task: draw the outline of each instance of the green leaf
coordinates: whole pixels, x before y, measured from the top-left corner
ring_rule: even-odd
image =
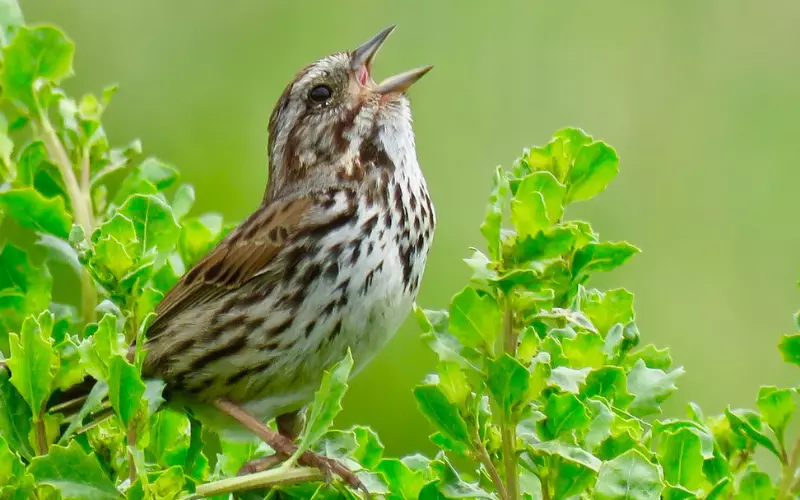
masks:
[[[474,348],[467,347],[454,335],[449,330],[449,320],[447,311],[431,310],[424,310],[414,305],[414,316],[423,332],[422,338],[426,343],[438,356],[441,362],[454,362],[463,368],[478,372],[483,372],[484,356]]]
[[[394,458],[390,459],[383,459],[376,468],[376,472],[381,473],[390,489],[393,494],[393,498],[400,498],[406,500],[417,499],[425,483],[424,471],[415,471],[411,469],[403,461]]]
[[[600,470],[602,463],[599,459],[590,453],[576,446],[567,444],[559,440],[554,440],[545,442],[531,443],[532,448],[538,452],[553,456],[558,456],[595,472]]]
[[[550,396],[543,411],[547,418],[542,422],[539,423],[540,434],[544,440],[554,439],[578,429],[582,429],[590,423],[590,419],[583,403],[573,394],[569,393]]]
[[[2,0],[0,3],[0,27],[2,28],[0,42],[3,46],[8,45],[17,29],[25,24],[21,10],[16,0]]]
[[[114,205],[119,206],[123,204],[130,196],[139,193],[148,193],[147,185],[153,186],[158,191],[168,188],[177,180],[179,175],[176,169],[154,158],[147,158],[130,173],[123,181],[114,199]]]
[[[376,433],[370,428],[357,426],[352,429],[356,439],[357,447],[352,453],[353,458],[359,462],[367,469],[374,469],[383,457],[384,447]]]
[[[751,469],[748,469],[742,477],[739,485],[739,489],[736,500],[772,500],[776,498],[776,490],[768,474]]]
[[[464,481],[445,457],[440,460],[435,460],[430,463],[430,468],[438,479],[436,487],[444,496],[443,498],[447,499],[488,498],[489,494],[475,483],[469,483]]]
[[[46,161],[48,156],[44,143],[40,140],[36,140],[27,144],[20,152],[17,161],[17,177],[15,185],[26,186],[32,186],[37,172],[42,162]]]
[[[187,219],[183,221],[179,242],[179,247],[181,256],[187,265],[191,265],[195,263],[212,249],[218,241],[223,229],[223,220],[221,216],[217,214],[205,214],[200,217]]]
[[[48,485],[59,491],[63,500],[85,500],[90,498],[100,500],[121,498],[119,492],[103,470],[94,455],[87,454],[76,441],[72,441],[67,447],[53,445],[47,455],[34,458],[29,466],[28,470],[34,477],[38,485]]]
[[[565,203],[589,199],[603,191],[609,182],[615,178],[618,173],[619,159],[614,149],[601,141],[597,141],[583,147],[578,151],[567,179],[567,193]]]
[[[502,326],[501,312],[497,301],[490,295],[486,294],[480,295],[474,287],[466,287],[454,297],[450,305],[449,324],[450,331],[456,336],[463,345],[473,348],[483,347],[491,354],[493,353],[495,341],[501,330]]]
[[[173,198],[172,209],[176,220],[181,221],[190,211],[195,201],[195,191],[192,185],[186,184],[181,184],[176,190]]]
[[[104,382],[97,382],[90,391],[86,400],[76,415],[72,419],[68,427],[58,440],[58,444],[63,444],[67,442],[69,437],[81,427],[85,418],[92,412],[99,408],[103,400],[108,394],[108,385]]]
[[[470,392],[470,388],[466,376],[457,363],[453,362],[443,362],[438,364],[439,386],[451,402],[458,406],[462,406]]]
[[[570,252],[576,242],[576,234],[574,228],[559,226],[549,228],[527,237],[512,240],[513,244],[504,247],[504,259],[509,262],[519,263],[557,258]]]
[[[24,475],[25,471],[25,467],[19,458],[10,448],[2,434],[0,434],[0,485],[7,485],[12,484]]]
[[[651,369],[645,365],[644,361],[639,359],[629,373],[627,380],[629,392],[634,395],[634,399],[629,409],[631,413],[637,416],[644,416],[661,412],[660,404],[677,389],[674,381],[685,372],[681,367],[667,373],[660,369]]]
[[[114,356],[125,356],[125,344],[124,335],[117,332],[117,318],[111,314],[106,313],[94,329],[87,326],[87,333],[93,330],[93,334],[81,343],[80,351],[88,373],[97,380],[108,380],[110,362]]]
[[[512,222],[522,237],[534,236],[540,231],[559,221],[563,213],[563,202],[566,191],[565,186],[557,181],[551,173],[542,171],[532,173],[525,177],[519,185],[511,202],[511,218]]]
[[[708,493],[705,498],[705,500],[726,500],[730,498],[733,493],[733,489],[732,480],[726,477],[717,482],[714,486]]]
[[[190,426],[189,419],[182,413],[167,409],[152,415],[150,421],[150,441],[146,451],[152,455],[160,466],[166,468],[173,466],[182,466],[186,465],[190,442]]]
[[[584,440],[587,450],[593,450],[607,438],[611,435],[612,427],[616,417],[606,401],[599,398],[587,399],[585,404],[591,415],[591,421],[588,427]]]
[[[548,382],[553,385],[564,391],[577,394],[581,391],[581,386],[585,385],[587,377],[591,371],[590,367],[579,370],[573,369],[566,367],[560,366],[552,369]]]
[[[115,355],[110,359],[108,384],[109,388],[109,399],[113,408],[123,425],[127,427],[136,416],[142,406],[142,401],[145,391],[145,385],[142,381],[138,370],[121,356]]]
[[[626,324],[634,320],[634,295],[625,289],[616,289],[603,293],[596,290],[583,291],[581,299],[581,310],[590,320],[600,333],[604,335],[617,323]]]
[[[149,500],[154,499],[175,500],[183,498],[184,488],[186,478],[181,467],[175,466],[162,471],[148,473],[147,476],[140,475],[134,483],[128,490],[126,496],[126,500]]]
[[[590,332],[579,333],[573,338],[566,338],[562,341],[562,345],[564,354],[569,361],[570,366],[576,368],[600,368],[605,362],[606,355],[604,351],[605,343],[603,339],[599,334]]]
[[[759,410],[764,420],[771,429],[781,444],[784,442],[784,435],[786,427],[790,420],[795,410],[795,404],[793,400],[793,391],[786,389],[779,389],[773,386],[762,386],[759,390],[757,404]]]
[[[174,247],[180,234],[180,229],[176,222],[168,205],[156,196],[135,194],[127,199],[118,212],[133,221],[137,239],[140,243],[140,254],[154,247],[160,253],[166,253]]]
[[[659,463],[662,465],[665,479],[671,485],[678,485],[690,490],[697,490],[703,485],[703,456],[701,450],[701,441],[698,435],[687,428],[682,428],[675,432],[665,432],[659,440]]]
[[[784,335],[779,345],[779,348],[783,357],[784,361],[798,365],[800,365],[800,334],[794,334],[792,335]]]
[[[496,360],[490,360],[488,364],[488,378],[487,382],[488,388],[494,400],[501,408],[506,419],[511,419],[514,415],[526,401],[526,395],[529,389],[529,374],[527,369],[518,361],[506,353]]]
[[[485,219],[480,228],[482,234],[486,240],[490,256],[495,260],[500,259],[500,232],[502,223],[503,209],[507,202],[510,191],[508,181],[504,175],[502,167],[497,167],[493,177],[493,185],[486,214]]]
[[[595,272],[605,272],[610,271],[622,265],[635,254],[641,252],[638,248],[626,242],[604,242],[600,243],[590,243],[578,250],[574,255],[572,267],[573,276],[577,279],[581,279]]]
[[[13,100],[19,101],[31,111],[37,107],[34,95],[34,83],[40,80],[56,83],[72,74],[72,61],[75,45],[62,34],[57,28],[46,26],[31,28],[20,26],[11,43],[3,48],[3,66],[0,72],[0,86],[2,86],[4,95]]]
[[[624,370],[615,366],[605,366],[591,372],[586,379],[586,385],[584,389],[580,394],[586,398],[601,397],[614,404],[614,406],[620,409],[626,409],[635,397],[629,393],[627,387],[627,379]]]
[[[347,383],[353,366],[353,359],[349,349],[345,357],[330,369],[324,372],[320,387],[316,392],[314,400],[309,408],[305,427],[300,437],[300,445],[294,456],[296,460],[304,451],[312,446],[325,434],[332,424],[333,420],[341,410],[341,401],[348,387]]]
[[[773,441],[758,428],[754,427],[754,422],[758,423],[760,428],[760,421],[756,415],[752,415],[752,418],[748,419],[748,413],[739,411],[735,412],[727,408],[725,414],[732,430],[736,433],[744,437],[751,439],[771,452],[783,463],[783,459],[782,455]]]
[[[629,354],[624,363],[624,367],[631,368],[641,360],[647,368],[655,369],[668,370],[672,364],[672,359],[669,349],[665,348],[660,350],[651,344]]]
[[[7,243],[0,252],[0,285],[0,333],[5,334],[10,331],[19,331],[23,321],[31,314],[37,314],[49,306],[51,299],[51,293],[52,279],[45,265],[34,266],[23,251]],[[0,349],[5,350],[8,339],[4,336],[0,336]]]
[[[34,230],[52,234],[65,239],[69,236],[70,229],[72,225],[72,218],[67,211],[63,199],[58,196],[51,198],[46,198],[38,191],[31,187],[17,188],[0,193],[0,209],[16,220],[20,225]]]
[[[51,393],[54,379],[59,367],[59,359],[53,347],[51,335],[53,324],[53,317],[51,313],[45,311],[37,318],[29,317],[23,324],[20,336],[13,333],[9,335],[11,356],[8,361],[8,365],[12,372],[11,381],[28,404],[32,410],[33,423],[39,421],[45,405]]]
[[[108,269],[118,281],[120,280],[130,271],[134,264],[134,258],[128,252],[123,244],[118,240],[112,236],[106,236],[98,241],[95,245],[95,263]]]
[[[436,385],[430,384],[415,387],[413,391],[419,409],[426,418],[449,439],[458,442],[467,444],[471,443],[466,423],[456,407],[448,400],[441,388]]]
[[[12,384],[10,380],[10,375],[7,370],[0,369],[0,436],[4,437],[11,449],[29,460],[35,455],[34,451],[31,447],[28,437],[32,428],[32,416],[30,408],[18,391]]]
[[[599,500],[659,500],[663,486],[659,465],[651,464],[641,452],[635,450],[631,450],[603,464],[600,469],[594,495]]]

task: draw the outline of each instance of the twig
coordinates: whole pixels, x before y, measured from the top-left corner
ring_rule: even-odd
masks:
[[[74,172],[72,163],[63,144],[51,124],[44,110],[37,109],[37,120],[33,121],[35,129],[41,137],[49,155],[59,171],[64,182],[75,219],[78,224],[82,226],[87,235],[91,234],[94,226],[93,213],[90,196],[88,192],[88,177],[86,181],[87,189],[84,193],[79,184]],[[84,271],[81,277],[81,301],[83,315],[86,321],[92,321],[94,317],[94,310],[96,306],[97,296],[93,281],[88,272]],[[87,176],[89,172],[84,172],[83,177]]]
[[[516,426],[514,421],[503,416],[501,423],[501,431],[503,455],[503,459],[505,471],[507,495],[510,500],[517,500],[519,495],[518,475],[516,453]],[[505,352],[512,357],[516,357],[517,343],[517,337],[514,331],[513,324],[513,313],[510,296],[505,296],[505,303],[504,326],[504,344]]]
[[[508,493],[496,468],[492,462],[486,449],[477,431],[477,427],[474,430],[474,438],[477,451],[477,458],[485,467],[500,496],[501,500],[508,500]]]
[[[286,469],[275,469],[233,478],[225,479],[197,486],[194,498],[203,498],[228,493],[245,491],[283,484],[291,484],[308,481],[320,481],[325,479],[325,475],[319,470],[315,468],[301,467]]]
[[[782,471],[782,476],[778,493],[776,497],[777,500],[786,499],[790,498],[792,490],[797,486],[797,483],[795,477],[797,469],[800,464],[800,435],[795,441],[792,450],[791,456],[787,463],[784,464]]]
[[[41,455],[46,455],[48,452],[48,445],[46,433],[46,426],[44,420],[40,417],[36,425],[36,432],[39,449]]]

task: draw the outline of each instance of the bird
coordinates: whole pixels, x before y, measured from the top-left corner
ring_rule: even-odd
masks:
[[[156,317],[147,329],[142,376],[164,380],[166,399],[181,404],[207,420],[224,420],[259,436],[284,458],[296,451],[294,441],[302,428],[302,408],[312,400],[324,371],[351,352],[354,360],[353,375],[365,367],[394,335],[410,311],[418,293],[434,235],[436,215],[416,151],[408,89],[433,67],[425,65],[376,82],[371,69],[375,56],[395,27],[389,26],[353,50],[327,55],[299,71],[279,96],[268,123],[268,182],[260,206],[180,278],[156,307]],[[342,464],[308,451],[301,456],[299,462],[342,477],[353,486],[363,486]],[[260,471],[276,462],[262,459],[244,465],[243,473]],[[278,433],[264,425],[275,417]]]

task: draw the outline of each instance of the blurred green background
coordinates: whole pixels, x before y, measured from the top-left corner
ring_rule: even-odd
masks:
[[[55,23],[77,41],[76,76],[66,86],[72,92],[97,91],[112,81],[122,86],[105,118],[109,134],[118,145],[140,136],[147,152],[176,165],[197,189],[197,211],[219,211],[229,219],[241,220],[259,204],[266,180],[266,125],[273,104],[295,72],[321,55],[351,48],[390,23],[399,25],[375,64],[377,77],[427,63],[436,68],[411,90],[419,155],[441,221],[419,300],[422,307],[443,307],[469,276],[460,259],[482,240],[478,232],[493,166],[513,161],[525,146],[545,143],[557,128],[574,125],[615,146],[622,160],[620,177],[600,197],[571,211],[568,216],[589,220],[605,239],[626,239],[644,249],[628,266],[591,284],[604,288],[624,286],[636,293],[637,318],[644,341],[671,347],[676,362],[688,370],[668,408],[675,415],[692,399],[710,412],[720,412],[726,404],[754,406],[758,385],[797,382],[797,372],[782,364],[775,346],[781,334],[792,331],[792,314],[800,304],[797,287],[800,265],[800,57],[800,2],[749,2],[733,0],[670,0],[643,2],[549,1],[500,2],[407,0],[403,2],[206,0],[21,0],[28,21]],[[433,359],[420,340],[417,326],[410,320],[385,351],[353,382],[339,426],[357,422],[375,427],[392,455],[429,449],[427,423],[415,408],[410,389],[433,367]]]

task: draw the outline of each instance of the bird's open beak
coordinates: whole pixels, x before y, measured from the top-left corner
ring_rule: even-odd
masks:
[[[382,45],[395,28],[394,24],[378,33],[353,51],[351,55],[352,68],[358,76],[363,67],[367,72],[367,76],[371,76],[371,66],[375,56]],[[378,94],[403,93],[430,70],[433,66],[423,66],[390,77],[384,80],[371,89]]]

